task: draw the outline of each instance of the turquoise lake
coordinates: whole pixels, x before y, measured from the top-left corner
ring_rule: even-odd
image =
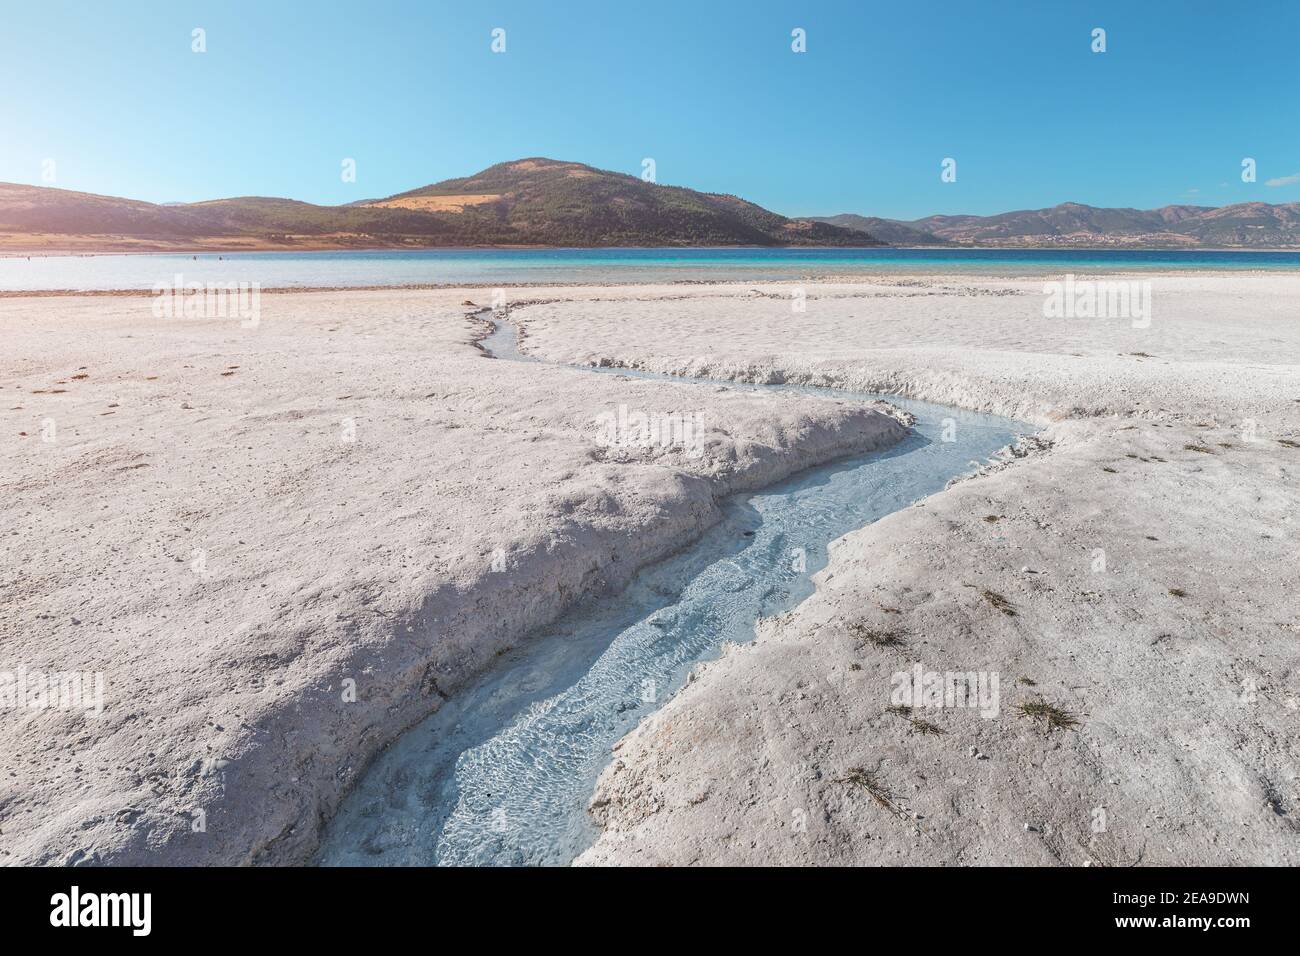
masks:
[[[449,249],[406,251],[211,253],[195,255],[92,255],[0,258],[0,291],[150,289],[157,283],[172,283],[179,273],[185,282],[257,282],[263,288],[292,287],[442,285],[491,286],[536,283],[633,282],[700,280],[783,280],[899,272],[1034,275],[1124,270],[1183,271],[1300,271],[1300,252],[1216,251],[813,248],[612,248],[608,249]]]

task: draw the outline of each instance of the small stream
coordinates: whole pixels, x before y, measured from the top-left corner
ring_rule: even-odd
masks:
[[[717,656],[722,643],[752,641],[754,620],[790,609],[812,593],[811,576],[826,566],[828,542],[942,489],[950,479],[970,471],[1033,427],[1020,422],[906,399],[800,386],[723,385],[772,389],[867,401],[882,397],[917,416],[913,433],[892,448],[810,469],[763,491],[735,496],[723,504],[724,518],[694,544],[641,572],[623,592],[585,603],[517,648],[377,756],[325,830],[317,861],[324,865],[562,865],[570,863],[597,835],[585,809],[598,774],[611,759],[610,747],[683,684],[695,663]],[[500,320],[483,346],[499,359],[535,361],[519,351],[513,324]],[[594,373],[664,378],[650,373],[590,369]]]

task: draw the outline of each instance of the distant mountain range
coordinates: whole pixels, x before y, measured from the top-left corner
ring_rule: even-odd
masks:
[[[883,244],[869,235],[825,223],[784,217],[736,197],[646,182],[637,177],[544,158],[531,158],[495,165],[473,176],[449,180],[389,197],[338,206],[321,206],[285,199],[250,197],[181,204],[156,204],[41,187],[0,184],[0,250],[112,251],[331,248],[507,246],[858,246]]]
[[[0,183],[0,253],[399,248],[502,246],[919,246],[1300,248],[1300,204],[1245,203],[1219,208],[1183,205],[1151,210],[1095,208],[1074,203],[991,216],[933,216],[908,222],[846,214],[830,217],[788,218],[736,197],[646,182],[638,177],[545,158],[530,158],[495,165],[472,176],[448,180],[385,198],[329,207],[279,198],[247,197],[192,203],[157,204],[43,187]]]
[[[1151,210],[1094,207],[1068,202],[1046,209],[1019,211],[990,216],[933,216],[911,221],[890,220],[851,214],[815,218],[820,222],[866,231],[891,245],[930,245],[1010,247],[1283,248],[1300,246],[1300,203],[1271,204],[1254,202],[1220,207],[1177,205]]]

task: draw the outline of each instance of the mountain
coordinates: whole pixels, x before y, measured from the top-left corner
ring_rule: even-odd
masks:
[[[1075,203],[990,216],[938,215],[907,222],[852,214],[790,219],[734,196],[644,182],[638,177],[545,158],[530,158],[495,165],[478,173],[382,198],[329,207],[270,197],[244,197],[193,203],[157,204],[43,187],[0,183],[0,253],[58,251],[213,251],[251,249],[394,248],[501,246],[904,246],[1300,248],[1300,203],[1273,205],[1257,202],[1221,207],[1173,205],[1151,210],[1099,208]]]
[[[947,241],[934,234],[908,225],[900,221],[850,214],[841,214],[836,216],[820,218],[814,217],[818,221],[846,228],[864,231],[890,245],[905,246],[930,245],[944,245]]]
[[[228,250],[259,248],[369,248],[510,245],[533,246],[872,246],[884,244],[868,234],[826,223],[787,218],[733,196],[644,182],[639,178],[570,162],[532,158],[492,166],[473,176],[449,180],[389,197],[337,206],[321,206],[286,199],[251,197],[162,205],[44,187],[0,184],[0,248],[6,251],[79,250],[91,251]]]
[[[737,197],[645,182],[638,177],[596,169],[582,164],[536,158],[495,165],[475,175],[451,180],[362,205],[366,208],[403,209],[441,215],[472,231],[508,229],[521,243],[559,245],[881,245],[878,239],[832,225],[783,217]]]
[[[1034,247],[1146,247],[1277,248],[1300,247],[1300,203],[1271,204],[1254,202],[1221,207],[1173,205],[1151,210],[1095,207],[1069,202],[1046,209],[1016,211],[992,216],[937,215],[911,221],[885,220],[846,214],[830,217],[818,217],[818,221],[854,228],[861,228],[894,245],[950,245]]]

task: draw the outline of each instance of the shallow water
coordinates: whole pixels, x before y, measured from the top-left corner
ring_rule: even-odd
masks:
[[[751,641],[755,619],[788,610],[812,593],[811,575],[826,566],[829,542],[943,488],[949,479],[969,471],[1032,427],[1006,419],[892,397],[888,400],[916,415],[915,433],[890,449],[819,467],[757,493],[735,496],[724,504],[724,520],[679,554],[642,571],[625,591],[581,606],[510,654],[377,757],[326,830],[318,860],[325,865],[554,865],[570,863],[596,836],[585,808],[598,774],[611,759],[610,746],[681,686],[693,665],[717,655],[723,641]],[[502,322],[484,345],[501,358],[516,353],[512,327]],[[794,386],[744,386],[825,394],[838,399],[870,400],[880,396]]]
[[[505,284],[570,282],[595,283],[674,281],[777,280],[887,272],[1033,275],[1125,270],[1300,270],[1300,251],[1133,250],[826,248],[610,248],[606,249],[460,249],[315,252],[208,253],[195,255],[153,254],[0,257],[0,290],[57,290],[152,289],[156,283],[195,282],[257,282],[262,287],[378,286],[450,284],[491,288]]]

